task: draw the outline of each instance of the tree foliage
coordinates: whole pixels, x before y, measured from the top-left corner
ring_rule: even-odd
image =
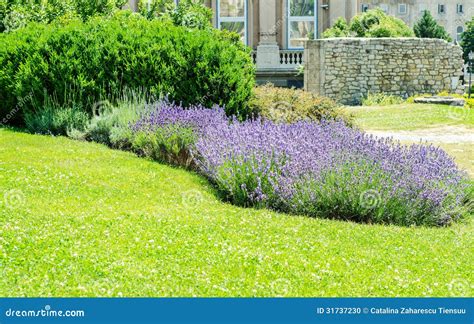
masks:
[[[413,31],[401,20],[392,16],[386,15],[381,9],[373,9],[353,17],[349,24],[342,18],[340,18],[335,22],[334,26],[323,33],[323,38],[336,37],[413,37],[414,35]]]
[[[121,8],[126,4],[127,0],[0,0],[0,32],[9,32],[23,27],[31,22],[50,23],[56,20],[73,19],[80,19],[85,21],[94,16],[110,16],[117,10]],[[204,6],[202,0],[181,0],[176,7],[174,0],[138,0],[138,13],[150,20],[155,19],[167,20],[178,26],[184,26],[190,28],[207,29],[211,28],[212,11],[208,8]]]
[[[109,15],[124,5],[127,0],[0,0],[0,32],[6,32],[15,30],[23,27],[30,22],[50,23],[54,20],[74,17],[86,20],[90,17],[97,15]]]
[[[174,10],[168,10],[164,16],[170,18],[174,25],[187,27],[190,28],[207,29],[212,28],[212,10],[203,5],[203,0],[182,0]]]
[[[443,26],[439,25],[433,17],[430,12],[426,10],[421,18],[417,22],[414,26],[414,31],[416,36],[420,38],[434,38],[443,39],[449,42],[453,40],[452,39]]]
[[[465,61],[468,61],[468,56],[470,52],[474,52],[474,17],[472,17],[471,21],[467,23],[467,28],[465,32],[462,35],[461,45],[463,49],[464,57]]]
[[[339,17],[334,24],[332,28],[327,29],[323,34],[323,38],[344,37],[348,37],[350,34],[349,26],[344,18],[340,17]]]

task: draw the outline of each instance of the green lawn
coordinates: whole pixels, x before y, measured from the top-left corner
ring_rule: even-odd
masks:
[[[101,145],[78,142],[63,138],[31,135],[0,129],[0,296],[326,296],[473,296],[474,265],[473,238],[474,223],[469,222],[449,228],[405,228],[393,226],[376,226],[292,216],[268,211],[238,208],[219,201],[209,184],[198,175],[138,158],[128,153],[111,150]]]
[[[473,142],[451,143],[446,143],[434,142],[433,144],[438,145],[454,157],[459,166],[466,170],[472,179],[474,176],[474,135],[474,110],[465,108],[436,105],[412,104],[402,104],[400,105],[385,106],[379,107],[375,106],[365,107],[347,107],[347,110],[356,116],[356,125],[367,131],[381,131],[402,132],[407,135],[412,131],[419,135],[421,130],[425,134],[435,134],[439,136],[453,134],[471,138]]]
[[[413,104],[399,104],[401,105],[381,106],[382,107],[374,106],[352,107],[346,108],[356,116],[356,124],[364,129],[381,130],[412,130],[432,127],[449,126],[463,126],[474,129],[474,110],[466,108],[437,105]]]

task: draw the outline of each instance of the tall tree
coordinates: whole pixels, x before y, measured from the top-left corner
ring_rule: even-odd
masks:
[[[468,59],[468,55],[470,52],[474,52],[474,17],[472,17],[471,21],[467,23],[467,27],[466,31],[462,34],[461,38],[462,38],[461,43],[462,49],[463,47],[464,57],[466,63]]]
[[[414,26],[414,31],[416,36],[420,38],[434,38],[443,39],[450,42],[452,39],[446,31],[443,26],[439,25],[433,17],[430,12],[426,10],[421,18],[417,22]]]

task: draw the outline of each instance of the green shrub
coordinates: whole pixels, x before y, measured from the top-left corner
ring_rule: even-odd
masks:
[[[453,41],[443,26],[439,25],[437,22],[428,10],[425,10],[422,17],[418,20],[414,27],[414,31],[416,36],[420,38],[437,38],[445,40],[449,42]]]
[[[363,98],[362,103],[363,106],[382,106],[400,104],[406,101],[401,97],[387,94],[383,93],[373,93],[369,92],[365,98]]]
[[[401,20],[392,16],[385,14],[381,9],[373,9],[353,17],[350,23],[348,24],[342,19],[337,20],[334,26],[323,33],[323,38],[336,37],[413,37],[414,35],[413,31]]]
[[[159,162],[190,168],[194,165],[193,159],[191,154],[189,148],[193,146],[197,139],[194,130],[190,127],[186,127],[174,124],[171,124],[166,126],[160,127],[151,132],[140,131],[135,134],[133,138],[133,143],[132,147],[135,152],[142,156],[148,157]]]
[[[225,112],[245,118],[248,114],[248,104],[254,84],[254,67],[247,48],[227,33],[216,30],[200,30],[174,26],[170,23],[147,19],[123,10],[109,19],[97,17],[86,22],[74,21],[63,24],[56,22],[46,26],[35,24],[30,25],[13,33],[0,35],[0,100],[3,104],[0,113],[0,117],[16,106],[18,99],[32,93],[34,103],[22,108],[27,110],[41,104],[45,96],[57,96],[63,106],[62,95],[66,92],[90,114],[95,102],[120,94],[124,88],[146,88],[151,95],[167,95],[169,99],[187,105],[200,103],[207,107],[217,104],[227,107]]]
[[[175,4],[173,0],[137,0],[138,13],[140,14],[148,19],[153,19],[161,17],[167,10],[171,10],[175,8]]]
[[[50,23],[55,20],[65,17],[76,17],[86,21],[90,17],[97,15],[110,15],[116,10],[122,7],[126,2],[126,0],[0,0],[0,32],[10,32],[23,27],[32,22]]]
[[[474,15],[468,23],[467,21],[467,28],[462,35],[461,46],[463,49],[463,54],[465,62],[468,62],[468,56],[470,52],[474,52]]]
[[[340,119],[344,120],[347,124],[352,125],[353,117],[349,115],[338,105],[332,100],[328,98],[315,95],[311,93],[302,90],[282,88],[275,87],[268,83],[267,85],[256,87],[254,96],[250,103],[251,108],[254,113],[272,121],[279,122],[294,122],[302,120],[315,120],[328,119],[333,120]]]
[[[207,29],[212,29],[212,18],[213,14],[211,9],[203,5],[202,4],[202,0],[198,1],[194,0],[181,0],[176,8],[172,10],[167,10],[164,16],[165,19],[168,18],[172,21],[174,25],[178,26],[182,26],[190,28]]]
[[[141,115],[145,110],[147,106],[147,100],[151,100],[145,90],[126,90],[118,100],[117,104],[113,105],[108,101],[100,101],[101,105],[96,105],[94,115],[84,129],[82,134],[75,132],[74,137],[107,145],[114,148],[125,149],[130,149],[132,142],[132,134],[130,125],[137,121]]]
[[[335,22],[333,26],[325,31],[323,33],[323,38],[346,37],[349,37],[350,35],[349,25],[348,25],[346,20],[342,17],[339,17]]]
[[[122,150],[128,150],[126,151],[132,150],[132,147],[134,135],[132,130],[128,127],[117,127],[117,126],[111,128],[109,134],[110,145],[114,148]]]

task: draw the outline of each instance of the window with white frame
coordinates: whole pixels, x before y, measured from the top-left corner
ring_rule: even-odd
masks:
[[[235,32],[241,36],[241,40],[247,45],[247,0],[217,0],[217,13],[218,11],[217,20],[218,28],[227,30]]]
[[[446,13],[446,9],[444,4],[439,4],[438,7],[438,14],[444,14]]]
[[[463,26],[458,26],[456,32],[457,37],[456,37],[458,42],[460,42],[462,39],[462,34],[464,33],[464,29]]]
[[[287,28],[288,32],[288,48],[303,48],[305,40],[314,39],[316,34],[316,20],[317,0],[288,0],[287,4],[288,12],[288,24]]]
[[[457,13],[460,14],[464,13],[464,8],[463,4],[457,4]]]
[[[389,12],[389,5],[387,4],[380,4],[380,8],[384,13],[388,14]]]
[[[407,12],[407,4],[398,4],[398,13],[401,14],[406,14]]]

